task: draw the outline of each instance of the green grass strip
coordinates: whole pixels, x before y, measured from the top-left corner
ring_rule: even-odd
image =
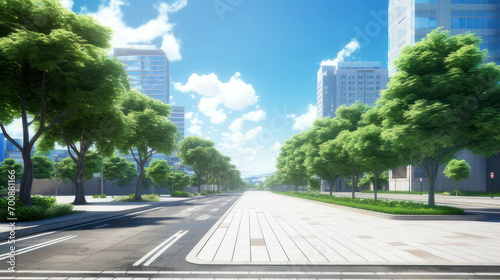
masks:
[[[349,197],[338,197],[325,194],[301,193],[279,192],[273,192],[273,193],[295,197],[308,199],[327,203],[362,209],[367,210],[389,214],[406,215],[464,215],[464,209],[446,206],[434,206],[432,207],[422,202],[418,202],[390,200],[377,200],[365,198],[357,198],[353,199]]]

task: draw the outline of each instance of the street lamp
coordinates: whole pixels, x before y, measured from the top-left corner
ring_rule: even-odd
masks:
[[[420,182],[421,196],[422,194],[422,177],[420,177]]]
[[[173,187],[172,192],[175,191],[175,173],[176,169],[178,169],[180,165],[180,163],[174,163],[174,172],[173,183]]]
[[[55,161],[56,167],[56,171],[55,175],[56,179],[56,197],[58,194],[57,180],[58,170],[58,155],[56,154],[53,156]]]
[[[491,183],[491,198],[494,198],[493,193],[493,186],[494,172],[492,172],[490,173]]]

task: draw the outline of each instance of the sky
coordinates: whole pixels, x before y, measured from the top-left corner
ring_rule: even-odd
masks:
[[[380,61],[387,70],[387,0],[169,0],[62,0],[63,5],[75,12],[92,15],[103,24],[114,28],[113,47],[126,46],[127,42],[151,43],[164,50],[170,62],[170,101],[173,105],[185,107],[186,117],[185,124],[186,136],[193,135],[214,141],[217,148],[224,154],[230,156],[244,176],[263,174],[274,172],[280,146],[294,134],[306,130],[312,123],[316,115],[316,75],[321,63],[333,63],[340,60],[353,61]],[[19,133],[18,123],[8,127],[15,134]]]

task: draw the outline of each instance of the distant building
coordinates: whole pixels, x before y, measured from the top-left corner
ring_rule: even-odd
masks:
[[[381,62],[353,61],[347,62],[339,62],[334,65],[321,65],[317,73],[317,118],[328,117],[334,117],[336,109],[342,105],[349,106],[358,102],[372,106],[374,106],[376,101],[380,96],[380,92],[387,85],[388,74],[386,69],[381,69]]]
[[[6,142],[5,149],[5,158],[11,158],[15,160],[17,162],[24,164],[21,151],[11,142],[7,140]],[[14,138],[13,140],[17,143],[22,146],[22,139],[18,138]],[[34,148],[32,151],[32,155],[35,153]]]
[[[4,137],[3,133],[0,133],[0,163],[4,161],[5,159],[5,151],[6,147],[4,146],[6,146],[5,141],[6,141]]]

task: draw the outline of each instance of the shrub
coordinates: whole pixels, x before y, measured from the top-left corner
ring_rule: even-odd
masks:
[[[99,194],[99,198],[106,198],[106,195],[105,194],[101,194],[100,196]]]
[[[44,213],[45,218],[49,218],[54,217],[65,215],[73,213],[73,210],[74,206],[70,204],[56,204],[46,209]]]
[[[41,206],[44,208],[48,208],[51,206],[55,205],[56,201],[56,198],[50,197],[32,196],[31,201],[32,199],[32,205]]]
[[[99,198],[99,195],[97,194],[92,195],[93,198]]]
[[[196,192],[195,191],[194,196],[200,196],[200,193]]]
[[[44,216],[44,212],[45,208],[41,206],[33,205],[31,206],[24,206],[20,208],[16,209],[16,216],[18,219],[18,221],[28,221],[37,220],[45,218]]]
[[[142,199],[145,201],[159,201],[159,199],[158,194],[148,194],[146,195],[142,195]]]
[[[202,191],[201,190],[200,195],[204,196],[207,195],[207,191]]]
[[[194,195],[188,192],[180,191],[175,191],[173,192],[172,192],[171,196],[174,197],[191,197]]]

